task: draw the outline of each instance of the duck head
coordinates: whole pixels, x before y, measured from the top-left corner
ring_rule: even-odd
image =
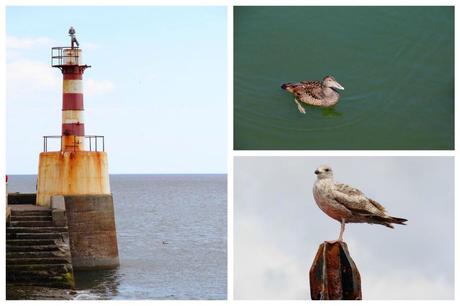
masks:
[[[329,76],[324,77],[322,81],[322,85],[325,87],[329,88],[333,88],[337,89],[344,90],[344,87],[339,84],[335,79],[333,76],[327,75]]]

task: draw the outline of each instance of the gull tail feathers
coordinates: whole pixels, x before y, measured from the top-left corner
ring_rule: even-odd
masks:
[[[403,218],[393,217],[389,217],[390,221],[391,222],[396,224],[407,225],[404,223],[408,221],[408,220]]]
[[[394,217],[390,216],[385,216],[385,217],[374,215],[369,215],[368,218],[368,223],[373,223],[382,225],[390,228],[394,228],[393,224],[407,225],[403,222],[409,221],[407,219]]]

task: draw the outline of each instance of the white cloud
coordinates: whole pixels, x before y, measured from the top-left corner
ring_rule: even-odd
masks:
[[[50,67],[49,63],[47,63],[25,59],[19,59],[8,63],[7,64],[7,87],[8,99],[14,99],[18,97],[25,98],[34,97],[44,92],[55,91],[60,86],[61,78],[59,74]]]
[[[35,61],[23,58],[20,58],[7,63],[7,70],[8,100],[15,100],[18,98],[22,100],[36,97],[42,93],[57,93],[61,91],[62,75],[58,70],[51,68],[50,64],[45,62]],[[107,80],[96,80],[89,78],[84,80],[85,94],[94,95],[106,94],[112,92],[115,87],[111,81]]]
[[[7,36],[6,43],[8,49],[29,49],[38,47],[43,46],[51,46],[57,43],[53,39],[46,37],[37,37],[33,38],[23,37]]]
[[[88,78],[85,82],[85,93],[92,95],[93,93],[94,95],[101,94],[105,94],[109,93],[113,91],[115,87],[113,83],[111,81],[107,80],[95,80],[91,78]]]
[[[235,296],[239,299],[306,299],[307,295],[307,268],[305,262],[299,266],[298,258],[294,258],[282,248],[278,247],[275,242],[266,239],[260,219],[239,216],[236,229],[238,233],[245,233],[238,236],[239,240],[236,245],[240,249],[254,249],[254,242],[258,243],[255,251],[248,254],[244,254],[240,252],[235,252],[235,261],[239,264],[235,267],[234,276],[234,284]]]
[[[362,283],[363,299],[454,299],[454,292],[452,284],[438,276],[428,277],[417,271],[407,269],[406,271],[391,269],[385,272],[387,273],[382,273],[377,276],[373,274],[365,275]]]

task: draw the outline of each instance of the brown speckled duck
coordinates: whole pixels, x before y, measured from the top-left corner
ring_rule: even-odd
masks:
[[[333,76],[327,75],[329,76],[324,77],[322,81],[301,81],[298,83],[285,83],[280,87],[294,94],[296,103],[300,112],[304,114],[306,113],[304,108],[300,104],[299,100],[304,103],[321,107],[330,107],[336,104],[339,100],[340,96],[336,89],[344,90],[344,88],[337,82]]]

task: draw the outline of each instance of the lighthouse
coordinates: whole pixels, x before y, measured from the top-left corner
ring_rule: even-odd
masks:
[[[50,207],[50,199],[54,195],[111,194],[108,173],[108,165],[103,136],[85,135],[84,118],[83,74],[90,66],[83,64],[82,53],[77,40],[75,30],[72,26],[69,31],[70,41],[70,47],[53,47],[51,51],[51,66],[60,70],[62,74],[62,124],[60,136],[44,136],[44,142],[43,151],[40,155],[39,162],[39,171],[37,185],[37,205]],[[60,151],[48,151],[48,145],[52,142],[60,139]]]
[[[109,180],[107,156],[103,136],[88,135],[85,133],[83,79],[84,73],[89,66],[83,63],[82,56],[83,52],[79,47],[75,29],[71,27],[68,32],[70,37],[70,47],[52,47],[51,52],[51,66],[59,69],[62,74],[62,112],[61,133],[57,136],[44,136],[43,152],[39,154],[39,167],[38,172],[36,205],[48,207],[53,211],[65,216],[64,219],[68,229],[70,249],[72,257],[72,265],[74,270],[92,270],[113,268],[119,266],[118,249],[115,222],[115,213]],[[60,149],[52,151],[48,146],[51,141],[60,141]]]

